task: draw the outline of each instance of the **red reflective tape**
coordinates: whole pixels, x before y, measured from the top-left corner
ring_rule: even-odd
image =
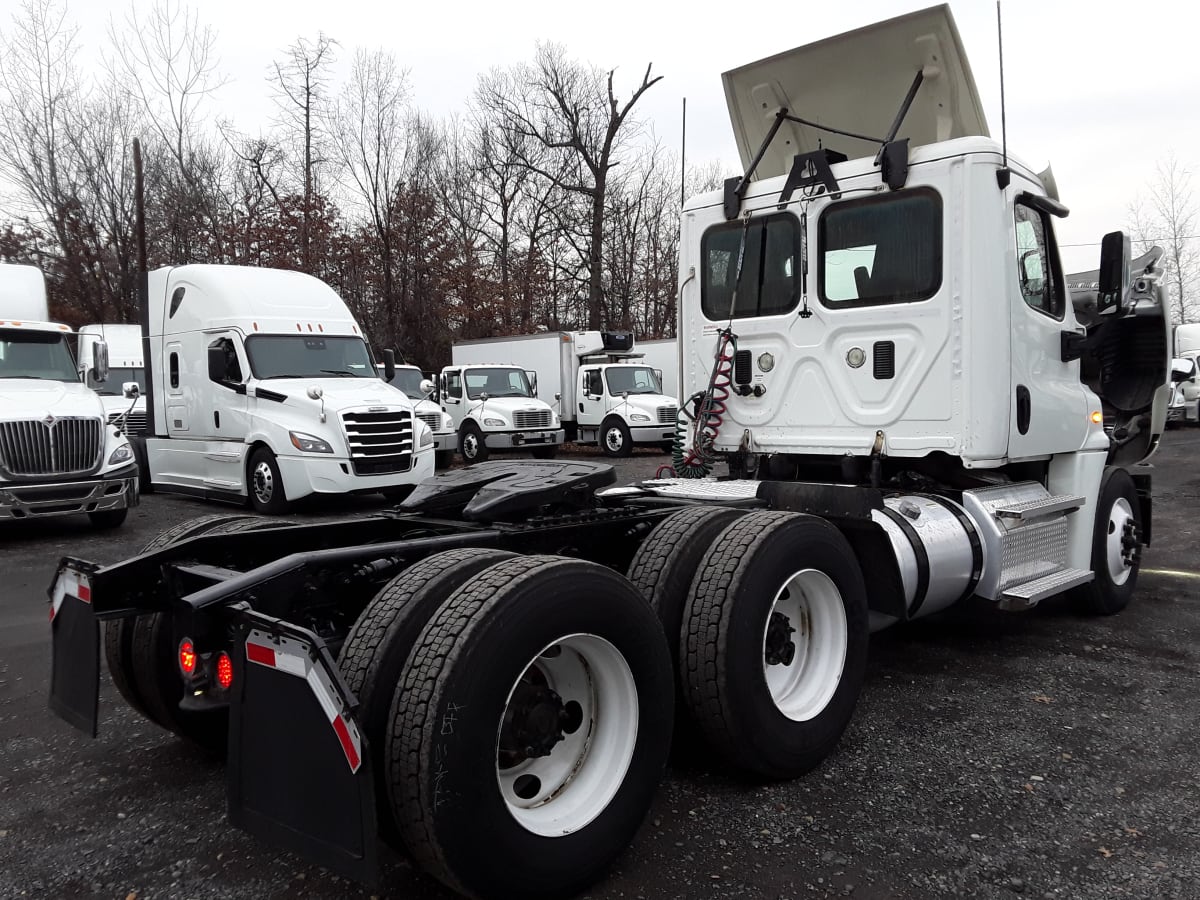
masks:
[[[276,666],[276,659],[275,652],[272,648],[250,642],[246,642],[246,655],[248,660],[273,668]]]
[[[91,593],[90,586],[80,582],[77,588],[76,595],[78,599],[89,604],[91,601]]]
[[[341,716],[335,716],[332,721],[333,727],[337,735],[352,771],[357,771],[360,761],[358,753],[354,746],[353,742],[347,727]]]

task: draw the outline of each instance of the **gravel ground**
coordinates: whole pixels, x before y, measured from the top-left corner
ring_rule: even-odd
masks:
[[[1111,619],[1081,619],[1060,603],[1045,603],[1029,614],[1006,614],[982,607],[954,611],[939,620],[884,632],[872,638],[870,674],[854,720],[839,748],[816,772],[795,782],[761,785],[734,780],[696,747],[681,747],[638,839],[590,897],[917,898],[943,897],[1200,898],[1200,790],[1197,786],[1196,639],[1200,630],[1200,580],[1168,571],[1197,572],[1195,505],[1200,499],[1200,430],[1170,431],[1155,461],[1155,541],[1144,557],[1138,595],[1127,612]],[[47,712],[49,642],[44,592],[60,553],[106,562],[123,558],[173,522],[222,508],[154,494],[116,531],[101,535],[71,521],[0,527],[0,890],[0,897],[231,898],[370,896],[370,892],[248,838],[225,823],[223,769],[145,722],[123,705],[107,678],[101,692],[101,737],[86,740]],[[450,895],[395,854],[385,851],[379,897],[444,898]],[[375,499],[351,498],[308,508],[302,516],[339,516],[381,507]],[[623,481],[648,477],[666,457],[642,452],[617,464]]]

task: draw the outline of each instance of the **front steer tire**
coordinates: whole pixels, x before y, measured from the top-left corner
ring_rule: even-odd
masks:
[[[529,556],[497,563],[450,597],[422,631],[395,696],[388,745],[388,782],[395,814],[406,847],[424,868],[457,891],[481,898],[545,898],[572,895],[592,884],[630,842],[647,812],[667,758],[672,717],[672,686],[668,652],[660,624],[642,597],[622,576],[595,564],[553,557]],[[550,816],[550,835],[514,812],[501,786],[502,773],[514,774],[502,751],[518,693],[534,670],[573,663],[577,672],[601,672],[615,658],[633,697],[595,687],[601,714],[580,721],[558,747],[587,734],[587,748],[568,783],[542,806],[519,814]],[[572,642],[584,640],[601,649],[589,669],[586,649],[573,658]],[[627,755],[608,755],[609,740],[617,741]],[[527,758],[521,765],[537,766],[551,757]]]
[[[696,572],[682,628],[680,675],[688,709],[713,748],[736,767],[763,778],[794,778],[811,770],[832,752],[852,717],[865,675],[869,634],[866,589],[856,558],[844,536],[830,523],[815,516],[775,511],[751,512],[734,521],[715,540],[707,564]],[[782,625],[794,627],[793,655],[786,664],[767,661],[776,611],[787,611]],[[767,676],[794,675],[780,696]]]
[[[1098,494],[1093,526],[1091,563],[1094,580],[1073,590],[1072,596],[1077,608],[1087,615],[1113,615],[1124,610],[1134,595],[1140,563],[1142,519],[1140,501],[1132,476],[1124,468],[1108,467],[1105,471]],[[1123,561],[1120,542],[1127,522],[1132,524],[1132,533],[1128,538],[1136,543],[1128,552],[1133,564]]]

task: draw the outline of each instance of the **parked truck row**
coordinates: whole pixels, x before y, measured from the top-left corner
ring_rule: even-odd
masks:
[[[1126,235],[1106,234],[1093,287],[1070,289],[1059,256],[1054,222],[1068,213],[1050,178],[1022,162],[991,136],[950,8],[939,5],[727,71],[722,80],[744,174],[684,204],[679,249],[679,443],[673,476],[615,488],[611,465],[554,460],[492,461],[423,480],[398,509],[326,524],[229,514],[178,524],[131,558],[107,566],[65,556],[51,584],[52,709],[90,735],[97,732],[101,653],[123,699],[152,722],[227,756],[229,819],[259,838],[356,878],[374,878],[378,837],[402,845],[416,863],[457,891],[480,897],[553,897],[586,890],[632,839],[651,804],[677,720],[731,769],[765,780],[802,776],[835,751],[864,685],[870,632],[975,599],[1017,612],[1064,594],[1084,614],[1115,615],[1134,599],[1143,547],[1152,539],[1150,458],[1164,429],[1173,380],[1165,300],[1154,258],[1134,265]],[[150,467],[164,472],[175,447],[203,458],[196,468],[228,466],[227,482],[297,469],[300,483],[363,484],[349,424],[380,424],[377,441],[392,440],[403,417],[346,394],[373,364],[357,330],[313,286],[298,281],[287,305],[230,311],[222,330],[187,319],[219,293],[216,271],[186,268],[147,275]],[[486,451],[528,445],[548,457],[572,425],[603,443],[610,416],[664,407],[655,367],[624,358],[614,338],[595,345],[552,335],[544,344],[561,362],[539,373],[494,347],[458,357],[438,378],[439,406]],[[407,470],[431,471],[434,436],[422,423]],[[229,437],[279,413],[252,448]],[[180,401],[160,403],[156,378],[179,384]]]

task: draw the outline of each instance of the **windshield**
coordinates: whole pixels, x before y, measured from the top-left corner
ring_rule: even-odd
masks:
[[[478,368],[466,370],[465,377],[468,399],[479,399],[482,393],[487,393],[489,398],[506,397],[531,397],[532,393],[524,371],[516,368]]]
[[[377,374],[364,341],[357,337],[322,337],[295,335],[254,335],[247,339],[245,345],[252,372],[259,379],[314,377],[352,377],[375,378]]]
[[[402,391],[410,398],[416,400],[424,399],[427,395],[420,389],[420,384],[423,378],[422,374],[419,370],[397,367],[390,383]]]
[[[76,382],[78,378],[73,360],[62,333],[30,331],[14,329],[0,329],[0,378],[14,379],[21,378]]]
[[[636,366],[609,367],[605,373],[609,395],[618,396],[624,393],[635,394],[662,394],[660,382],[652,369],[648,367]]]
[[[145,394],[145,384],[144,369],[140,367],[109,367],[108,376],[105,382],[97,382],[94,377],[94,371],[89,368],[86,381],[87,386],[103,395],[122,395],[122,385],[127,382],[137,382],[140,393]]]

